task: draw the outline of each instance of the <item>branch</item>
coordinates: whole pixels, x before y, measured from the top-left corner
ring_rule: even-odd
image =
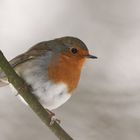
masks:
[[[0,51],[0,66],[5,73],[8,79],[9,83],[11,83],[28,104],[31,108],[39,117],[52,131],[60,140],[73,140],[73,138],[66,133],[62,127],[56,122],[55,121],[53,125],[50,125],[51,117],[50,119],[49,114],[42,106],[38,101],[35,96],[31,93],[30,89],[24,81],[24,80],[19,77],[9,63],[4,56],[1,50]]]

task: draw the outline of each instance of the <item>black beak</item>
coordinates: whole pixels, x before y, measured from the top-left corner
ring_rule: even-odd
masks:
[[[90,55],[90,54],[85,57],[89,58],[96,59],[99,58],[93,55]]]

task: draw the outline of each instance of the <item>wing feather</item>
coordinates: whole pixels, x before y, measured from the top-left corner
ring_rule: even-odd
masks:
[[[47,51],[51,51],[51,49],[52,48],[48,47],[47,41],[43,41],[45,42],[41,42],[37,44],[31,48],[26,52],[20,55],[19,55],[10,61],[9,62],[13,68],[14,68],[18,65],[23,63],[29,60],[34,59],[45,54]],[[0,87],[3,86],[7,85],[8,83],[7,84],[7,79],[5,74],[0,68]]]

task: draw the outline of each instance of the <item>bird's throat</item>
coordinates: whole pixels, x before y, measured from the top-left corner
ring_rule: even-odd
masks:
[[[81,69],[85,60],[86,59],[77,58],[73,58],[75,57],[70,58],[66,56],[63,55],[57,59],[57,62],[56,60],[52,60],[52,63],[49,65],[48,70],[48,78],[52,81],[56,83],[65,83],[68,87],[68,92],[71,93],[72,93],[72,92],[77,86],[78,82],[80,78]]]

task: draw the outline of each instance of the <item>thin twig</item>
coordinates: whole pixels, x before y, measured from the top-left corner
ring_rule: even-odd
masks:
[[[55,121],[53,125],[50,125],[51,117],[50,119],[49,114],[42,106],[38,101],[35,96],[31,93],[30,89],[27,85],[22,78],[19,77],[9,63],[4,56],[1,50],[0,51],[0,66],[3,71],[4,71],[8,79],[9,83],[10,83],[14,86],[18,93],[19,94],[21,95],[31,108],[39,117],[52,131],[60,140],[73,140],[73,138],[65,132],[65,130],[56,122]]]

